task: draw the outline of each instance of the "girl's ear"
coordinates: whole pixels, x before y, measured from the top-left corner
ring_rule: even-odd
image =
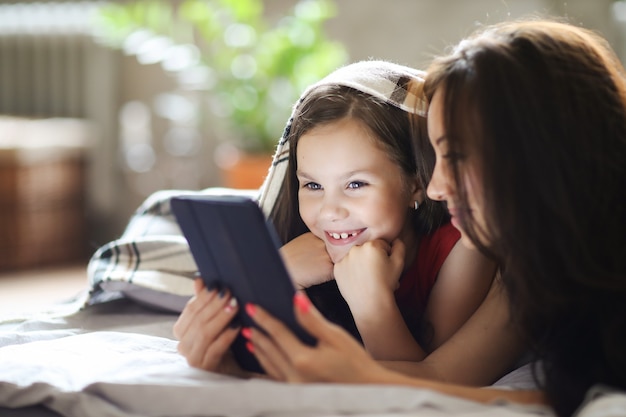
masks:
[[[413,208],[415,207],[415,200],[420,206],[424,202],[425,198],[425,191],[420,181],[416,178],[416,179],[412,180],[410,185],[411,187],[411,199],[409,203],[410,207]]]

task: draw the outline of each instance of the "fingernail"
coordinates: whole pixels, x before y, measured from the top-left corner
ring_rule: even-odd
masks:
[[[311,305],[309,300],[303,293],[297,292],[294,296],[294,303],[299,310],[303,313],[308,313],[310,309]]]
[[[232,297],[227,305],[226,304],[225,311],[229,313],[233,311],[237,306],[238,303],[237,302],[236,298]]]
[[[250,339],[252,335],[251,330],[251,329],[247,327],[243,327],[241,331],[242,336],[247,339]]]
[[[256,308],[253,304],[249,303],[247,303],[245,307],[246,312],[250,317],[254,317],[256,313]]]
[[[246,341],[246,347],[249,352],[254,353],[254,347],[252,343],[248,341],[247,343]]]

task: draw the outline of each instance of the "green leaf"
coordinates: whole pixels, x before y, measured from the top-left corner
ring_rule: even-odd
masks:
[[[138,29],[148,29],[157,36],[168,36],[175,44],[194,43],[200,51],[202,65],[209,67],[217,83],[206,92],[225,109],[234,132],[225,136],[241,137],[241,145],[252,150],[273,150],[291,110],[292,105],[304,89],[347,61],[348,55],[342,44],[328,38],[324,26],[325,22],[337,14],[333,0],[302,0],[296,3],[292,11],[276,22],[268,20],[264,13],[262,0],[183,0],[176,2],[153,0],[135,0],[126,2],[109,3],[100,9],[97,24],[104,33],[109,45],[120,49],[128,35]],[[231,24],[248,25],[256,35],[256,42],[226,44],[225,37]],[[234,60],[245,75],[247,62],[235,60],[242,54],[248,55],[258,68],[251,78],[238,79],[232,70]]]

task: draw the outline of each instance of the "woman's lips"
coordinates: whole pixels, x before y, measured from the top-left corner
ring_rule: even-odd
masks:
[[[451,217],[450,221],[453,226],[454,227],[459,230],[461,230],[461,226],[460,223],[455,216],[451,216]]]
[[[450,215],[450,221],[453,226],[458,229],[460,225],[458,219],[457,220],[458,213],[456,209],[448,207],[448,211]]]
[[[467,215],[467,213],[457,209],[458,208],[448,208],[449,213],[451,217],[450,221],[453,226],[459,230],[462,230],[462,217]]]
[[[354,243],[358,238],[358,236],[366,229],[358,229],[360,230],[340,231],[325,231],[326,236],[328,242],[334,245],[346,245]]]

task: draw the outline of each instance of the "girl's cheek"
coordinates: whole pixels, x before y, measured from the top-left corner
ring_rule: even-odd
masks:
[[[306,200],[300,199],[299,204],[299,212],[300,216],[307,227],[310,229],[313,224],[313,220],[311,214],[311,210],[310,205],[307,204]]]

